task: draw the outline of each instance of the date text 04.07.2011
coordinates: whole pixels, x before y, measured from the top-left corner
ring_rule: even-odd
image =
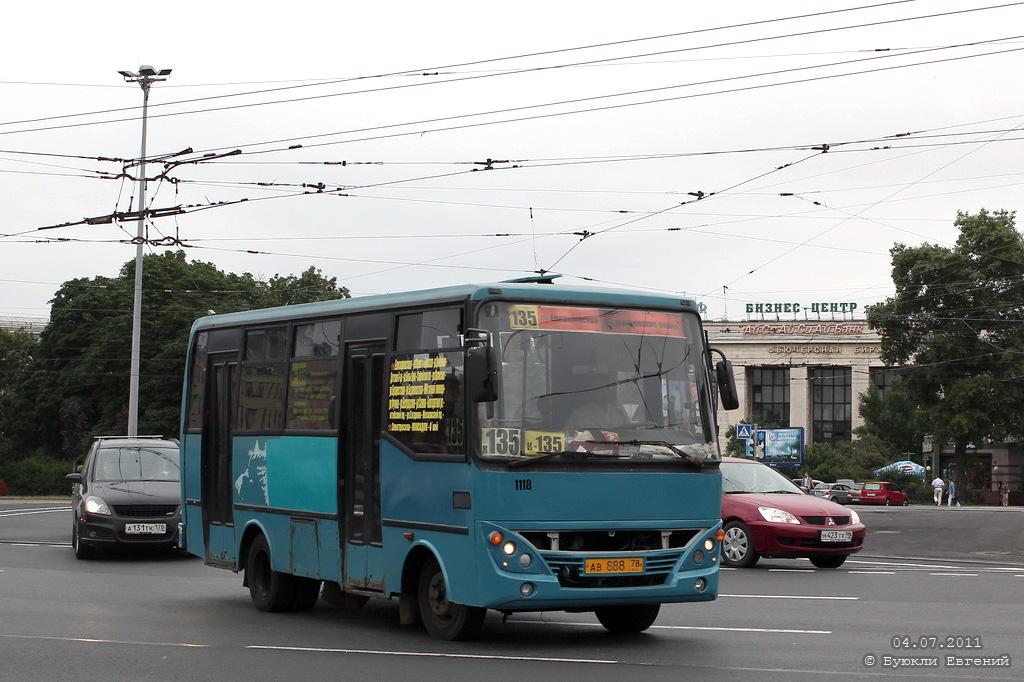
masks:
[[[954,649],[981,650],[983,647],[980,636],[961,635],[957,636],[939,636],[929,635],[915,636],[897,635],[892,638],[892,648],[906,650],[923,649]]]

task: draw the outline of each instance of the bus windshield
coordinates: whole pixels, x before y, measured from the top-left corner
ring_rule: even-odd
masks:
[[[498,401],[477,406],[482,457],[521,460],[539,457],[587,462],[658,460],[719,461],[720,455],[714,436],[708,380],[701,351],[701,336],[697,316],[683,313],[543,304],[488,303],[482,308],[478,323],[490,333],[500,358]]]

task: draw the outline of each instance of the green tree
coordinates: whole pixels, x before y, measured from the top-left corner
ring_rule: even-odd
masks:
[[[31,366],[38,342],[37,336],[23,329],[12,331],[0,329],[0,414],[6,414],[13,406],[16,386],[20,385]],[[0,423],[0,455],[10,449],[10,439],[2,423]]]
[[[867,391],[859,396],[859,411],[864,421],[864,425],[856,428],[855,433],[861,437],[873,436],[879,440],[882,454],[894,461],[908,457],[920,457],[921,447],[926,431],[922,425],[921,415],[917,405],[909,396],[897,377],[887,389],[884,395],[872,384]]]
[[[809,471],[813,478],[825,481],[834,481],[840,479],[851,479],[857,481],[867,481],[873,479],[873,471],[891,462],[887,455],[882,454],[884,444],[873,436],[866,436],[854,441],[824,442],[811,443],[805,449],[804,468]]]
[[[52,455],[74,456],[83,450],[91,434],[126,432],[135,261],[125,263],[117,277],[80,278],[63,283],[52,301],[50,321],[33,350],[32,366],[14,377],[0,413],[0,433],[8,436],[7,452],[26,454],[38,450]],[[210,263],[186,260],[184,252],[169,252],[144,257],[143,306],[140,368],[139,433],[177,434],[185,354],[190,329],[194,320],[213,311],[220,313],[346,297],[349,291],[311,267],[299,276],[276,276],[264,282],[247,273],[241,275],[222,272]]]
[[[928,244],[913,248],[898,244],[891,251],[895,295],[868,310],[868,321],[882,336],[882,360],[891,365],[902,365],[901,381],[909,399],[921,407],[922,425],[938,442],[955,441],[957,485],[965,491],[965,448],[969,443],[998,442],[1019,438],[1024,431],[1024,338],[1024,240],[1014,226],[1014,213],[999,211],[991,213],[983,209],[977,214],[958,213],[955,223],[961,234],[951,248]]]

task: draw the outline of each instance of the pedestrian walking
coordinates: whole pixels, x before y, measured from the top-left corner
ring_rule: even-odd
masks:
[[[934,499],[936,506],[941,506],[943,491],[945,484],[942,478],[938,476],[931,482]]]
[[[1000,493],[1001,499],[1001,506],[1008,507],[1009,489],[1008,485],[1004,482],[1000,482],[998,489]]]
[[[957,493],[957,489],[954,481],[951,477],[948,484],[947,499],[947,507],[952,507],[954,503],[957,508],[961,506]]]
[[[809,472],[805,471],[805,475],[803,479],[802,487],[804,488],[806,492],[810,492],[813,484]]]

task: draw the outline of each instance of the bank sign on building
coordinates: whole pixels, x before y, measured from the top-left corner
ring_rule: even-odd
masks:
[[[880,359],[880,338],[864,320],[806,320],[802,321],[704,321],[712,346],[720,348],[733,363],[740,401],[740,410],[718,412],[721,435],[744,418],[762,425],[803,427],[807,442],[851,440],[853,428],[864,424],[858,412],[858,397],[873,383],[883,390],[892,376]],[[775,312],[774,306],[790,306],[789,313],[810,311],[810,306],[794,311],[792,307],[800,304],[758,304]],[[838,314],[855,312],[854,304],[827,304],[836,306]]]

